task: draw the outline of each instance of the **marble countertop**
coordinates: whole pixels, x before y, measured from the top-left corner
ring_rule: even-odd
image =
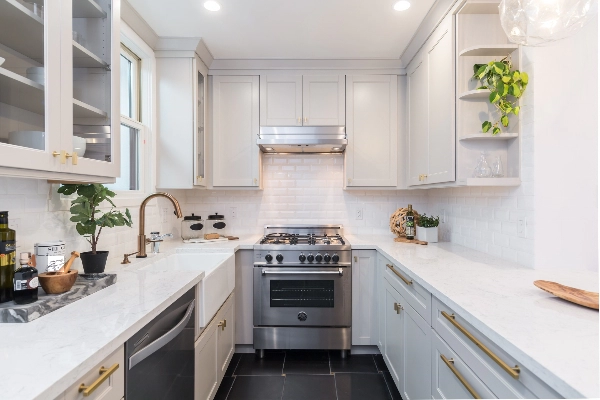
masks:
[[[587,397],[600,398],[599,377],[599,314],[597,310],[593,310],[564,301],[534,286],[533,280],[548,280],[594,292],[598,291],[598,272],[543,269],[529,269],[452,243],[440,243],[423,246],[394,242],[392,234],[381,236],[346,235],[353,250],[375,249],[394,262],[414,279],[480,331],[564,397],[569,398]]]

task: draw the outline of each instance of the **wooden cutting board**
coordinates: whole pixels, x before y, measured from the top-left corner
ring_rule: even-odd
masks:
[[[534,285],[541,289],[557,296],[565,300],[590,308],[598,310],[599,308],[599,294],[567,286],[555,282],[540,280],[534,281]]]
[[[397,237],[393,240],[395,240],[395,242],[409,243],[412,243],[422,245],[426,245],[429,243],[425,241],[421,241],[414,239],[415,240],[410,240],[405,237]]]

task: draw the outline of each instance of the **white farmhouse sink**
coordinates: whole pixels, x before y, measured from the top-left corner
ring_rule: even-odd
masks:
[[[141,269],[147,271],[151,270],[158,271],[171,271],[175,272],[179,270],[204,271],[205,275],[203,279],[197,286],[197,291],[196,295],[197,303],[197,327],[201,329],[207,326],[221,306],[233,291],[235,286],[235,258],[234,254],[228,253],[187,253],[185,254],[174,254],[166,258],[153,263]]]

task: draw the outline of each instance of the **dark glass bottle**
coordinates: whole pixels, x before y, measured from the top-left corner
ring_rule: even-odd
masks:
[[[416,232],[415,226],[414,215],[411,204],[408,205],[408,210],[406,216],[405,230],[406,234],[406,238],[410,240],[414,240],[415,236],[415,230]]]
[[[15,267],[16,249],[16,232],[8,227],[8,211],[0,211],[0,303],[11,301],[13,298],[13,279]]]
[[[37,269],[29,265],[30,255],[29,253],[20,253],[20,268],[17,269],[14,274],[14,286],[13,297],[16,304],[28,304],[38,300],[38,287],[39,283],[38,278],[38,273]]]

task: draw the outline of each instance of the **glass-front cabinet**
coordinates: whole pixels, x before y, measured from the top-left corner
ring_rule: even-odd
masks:
[[[96,181],[110,181],[119,174],[119,129],[119,96],[118,89],[119,67],[119,0],[0,0],[0,166],[5,174],[25,175],[51,179],[72,179]]]
[[[195,147],[194,163],[195,179],[194,184],[197,186],[207,186],[205,166],[205,150],[206,146],[205,135],[206,96],[207,90],[207,84],[206,79],[208,72],[205,65],[197,55],[194,60],[195,88],[195,102],[196,106],[195,113],[195,138],[194,149]]]

